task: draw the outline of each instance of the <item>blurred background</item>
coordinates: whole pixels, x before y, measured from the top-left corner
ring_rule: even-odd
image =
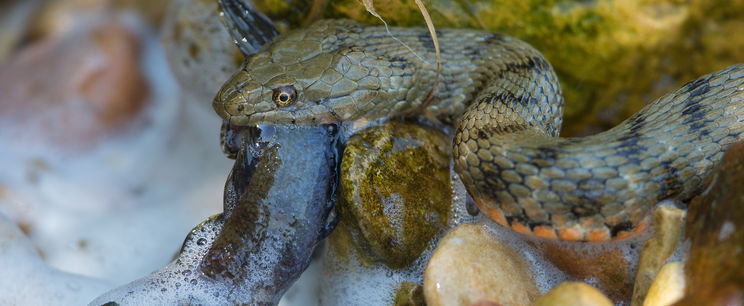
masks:
[[[83,304],[109,289],[143,276],[166,264],[177,251],[190,228],[221,210],[223,185],[232,163],[221,154],[218,136],[220,120],[211,110],[210,101],[222,83],[240,66],[242,58],[216,16],[216,0],[3,0],[0,7],[0,217],[0,304]],[[567,104],[563,135],[587,135],[610,128],[657,97],[697,77],[744,60],[744,0],[606,0],[602,1],[512,0],[489,1],[425,0],[437,28],[456,27],[480,28],[521,38],[542,51],[558,72],[566,97]],[[253,3],[286,31],[321,18],[353,18],[369,24],[381,24],[356,0],[258,0]],[[380,0],[373,2],[377,11],[390,25],[419,26],[424,24],[414,1]]]

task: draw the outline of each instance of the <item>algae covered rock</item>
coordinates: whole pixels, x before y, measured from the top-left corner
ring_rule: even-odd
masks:
[[[396,292],[393,304],[395,306],[421,306],[426,305],[423,294],[423,288],[421,285],[411,282],[402,282],[400,287]]]
[[[741,256],[744,251],[744,208],[742,204],[744,180],[744,143],[740,142],[729,149],[724,155],[721,166],[713,175],[713,184],[704,195],[692,201],[688,214],[686,233],[691,242],[689,258],[685,266],[686,282],[686,295],[677,305],[725,305],[742,304],[744,297],[744,261]]]
[[[360,131],[349,139],[341,162],[341,198],[338,207],[342,219],[347,220],[361,242],[356,245],[368,250],[376,259],[382,259],[389,267],[402,268],[417,258],[436,234],[446,227],[452,200],[452,189],[450,185],[450,138],[435,129],[412,123],[391,122]]]

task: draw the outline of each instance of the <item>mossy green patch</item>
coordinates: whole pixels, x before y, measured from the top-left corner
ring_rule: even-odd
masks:
[[[341,167],[341,199],[338,206],[341,217],[349,222],[357,233],[357,245],[361,252],[381,260],[393,268],[402,268],[415,260],[439,231],[445,228],[452,200],[450,181],[450,139],[439,131],[413,123],[391,122],[364,130],[351,137],[344,152]]]
[[[421,306],[426,305],[424,298],[423,291],[423,287],[417,283],[409,282],[401,282],[400,287],[396,290],[394,299],[393,304],[395,306]]]

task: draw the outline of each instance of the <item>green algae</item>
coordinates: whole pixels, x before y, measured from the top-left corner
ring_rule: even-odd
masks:
[[[341,165],[341,199],[337,207],[342,219],[348,221],[361,253],[382,261],[392,268],[403,268],[417,258],[435,235],[445,228],[452,200],[450,181],[450,151],[449,138],[434,129],[411,123],[391,122],[364,130],[351,137],[344,152]]]
[[[400,287],[396,290],[393,302],[393,306],[421,306],[426,305],[424,298],[423,291],[423,287],[417,283],[409,282],[401,282]]]

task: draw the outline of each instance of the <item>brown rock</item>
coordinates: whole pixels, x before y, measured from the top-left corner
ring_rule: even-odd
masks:
[[[51,142],[67,148],[85,148],[127,126],[146,104],[149,95],[149,86],[141,70],[138,38],[118,21],[110,20],[92,27],[79,27],[61,36],[50,37],[33,44],[22,50],[5,64],[0,65],[0,119],[5,124],[3,132],[23,141]]]
[[[685,266],[686,284],[685,297],[675,305],[744,305],[744,214],[743,202],[744,194],[744,143],[740,142],[729,149],[724,155],[721,165],[713,174],[713,185],[700,197],[693,200],[689,208],[686,233],[691,242],[689,258]]]
[[[597,289],[582,282],[564,282],[554,288],[535,302],[534,306],[610,306],[614,305],[608,298]]]
[[[535,246],[542,250],[544,256],[559,269],[574,278],[584,280],[594,279],[602,290],[615,302],[629,301],[632,295],[633,277],[630,266],[619,245],[602,250],[595,249],[590,245],[575,245],[552,241],[543,241]]]
[[[640,256],[631,305],[641,305],[645,298],[651,284],[653,282],[662,266],[674,252],[682,235],[686,211],[678,208],[666,205],[662,205],[656,209],[654,218],[655,230],[653,237],[646,241]]]
[[[440,241],[438,246],[431,258],[424,273],[424,295],[428,306],[445,305],[467,305],[479,303],[494,303],[502,305],[529,305],[535,300],[539,293],[526,261],[516,252],[500,243],[483,225],[466,224],[459,226],[449,233]]]

